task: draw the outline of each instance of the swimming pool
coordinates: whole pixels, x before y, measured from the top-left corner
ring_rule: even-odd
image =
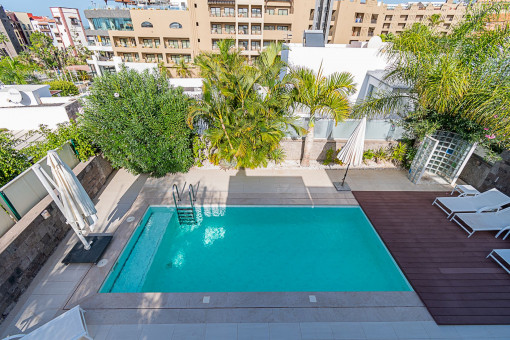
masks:
[[[173,207],[152,206],[148,209],[101,288],[101,293],[116,292],[245,292],[320,291],[411,291],[410,286],[361,209],[357,207],[306,207],[258,206],[196,207],[197,225],[180,225]]]

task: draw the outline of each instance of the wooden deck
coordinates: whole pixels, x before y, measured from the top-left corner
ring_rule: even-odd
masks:
[[[510,240],[494,239],[495,232],[479,232],[467,239],[467,233],[456,224],[446,219],[446,214],[437,207],[431,205],[435,197],[449,195],[444,192],[366,192],[357,191],[354,195],[411,284],[437,323],[445,325],[490,324],[510,324],[510,276],[491,259],[485,259],[490,251],[496,248],[501,249],[510,248]]]

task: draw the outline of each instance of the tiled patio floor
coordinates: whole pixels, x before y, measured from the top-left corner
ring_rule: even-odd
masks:
[[[510,337],[510,327],[438,327],[417,299],[419,305],[394,307],[374,306],[370,307],[342,306],[334,308],[273,308],[183,308],[153,309],[161,302],[155,296],[136,309],[87,309],[87,320],[95,339],[320,339],[343,339],[422,338],[426,339],[459,338],[474,335],[484,339]],[[124,221],[127,216],[141,217],[146,206],[150,204],[173,204],[170,191],[172,183],[200,183],[198,204],[277,204],[332,205],[358,204],[351,193],[337,193],[330,181],[341,179],[343,171],[305,170],[272,170],[224,171],[195,169],[186,174],[171,175],[160,179],[148,179],[144,176],[133,176],[122,170],[115,173],[96,200],[100,221],[99,232],[115,233],[110,251],[120,251],[130,235],[126,230],[136,225],[137,220],[131,224]],[[14,334],[29,331],[50,320],[63,311],[64,306],[73,304],[78,291],[95,290],[87,285],[87,279],[99,270],[96,266],[83,264],[63,266],[60,261],[76,240],[70,232],[7,318],[0,326],[0,335]],[[449,189],[442,185],[425,185],[417,187],[409,184],[404,173],[394,170],[352,170],[348,178],[349,185],[356,190],[388,190],[389,182],[392,190],[424,190],[441,191]]]

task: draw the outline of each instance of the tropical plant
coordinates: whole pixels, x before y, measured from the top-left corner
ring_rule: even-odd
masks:
[[[291,70],[291,81],[293,85],[292,94],[295,108],[305,110],[310,114],[302,159],[301,166],[309,166],[311,152],[313,145],[315,120],[322,118],[332,118],[337,123],[344,120],[348,115],[350,111],[348,96],[356,91],[354,80],[352,74],[345,72],[340,73],[336,72],[328,76],[323,75],[322,66],[317,73],[310,69],[303,67],[299,67]]]
[[[371,160],[373,159],[375,155],[373,150],[372,149],[368,149],[363,152],[363,157],[362,157],[364,162],[366,163],[367,160]]]
[[[158,70],[163,76],[167,78],[171,78],[172,76],[170,69],[165,66],[164,62],[159,62],[158,65]]]
[[[0,131],[0,188],[6,184],[26,169],[31,166],[31,164],[25,155],[16,149],[16,141],[11,133],[3,131]]]
[[[46,83],[46,84],[50,85],[50,90],[60,90],[62,96],[74,96],[79,94],[79,91],[77,86],[73,83],[69,81],[57,80],[56,80]]]
[[[188,120],[190,127],[200,119],[208,125],[205,135],[210,143],[209,156],[212,163],[227,167],[239,167],[253,168],[267,165],[269,161],[279,162],[285,156],[280,148],[280,140],[284,137],[286,129],[293,128],[300,133],[302,130],[293,123],[293,116],[288,112],[292,102],[289,87],[289,77],[284,77],[282,81],[278,76],[285,65],[278,56],[282,49],[282,44],[272,44],[263,51],[255,63],[249,65],[245,57],[235,48],[233,40],[223,40],[218,43],[219,53],[206,52],[196,57],[195,62],[199,68],[203,80],[203,95],[201,100],[190,109]]]
[[[354,116],[386,116],[397,113],[403,117],[402,123],[407,130],[406,137],[419,139],[425,135],[438,129],[442,129],[458,133],[465,139],[492,148],[504,149],[510,145],[510,77],[510,29],[508,25],[491,28],[487,27],[488,22],[503,9],[508,9],[508,3],[473,6],[464,18],[449,34],[445,35],[429,26],[417,23],[397,37],[384,52],[391,61],[387,81],[408,85],[409,91],[377,92],[354,108]]]
[[[333,148],[331,148],[326,151],[326,155],[324,160],[323,163],[324,165],[328,165],[333,164],[343,165],[343,162],[337,158],[337,156],[340,151],[340,149],[336,150]]]
[[[195,135],[193,139],[193,157],[195,162],[194,165],[198,167],[202,167],[203,166],[203,162],[207,159],[207,144],[205,138],[202,136]]]
[[[171,88],[164,76],[156,72],[128,70],[124,68],[116,74],[107,74],[101,77],[96,77],[85,102],[84,112],[77,122],[83,125],[85,135],[97,145],[114,167],[123,167],[134,174],[145,173],[158,177],[168,173],[185,172],[193,165],[192,134],[186,123],[187,112],[193,100],[182,93],[181,89]]]
[[[49,150],[52,150],[60,147],[66,143],[69,142],[76,152],[78,158],[82,161],[86,161],[96,153],[96,149],[92,144],[91,140],[84,135],[82,127],[78,125],[74,120],[70,122],[62,123],[57,125],[56,129],[49,129],[46,125],[42,125],[37,129],[30,131],[27,137],[29,140],[31,136],[35,135],[39,137],[36,141],[30,143],[23,149],[23,153],[29,157],[34,162],[36,162],[45,156]]]
[[[396,36],[392,33],[391,32],[386,34],[381,34],[380,37],[383,42],[392,42],[394,40]]]
[[[0,60],[0,81],[5,84],[22,84],[37,83],[38,80],[34,72],[38,69],[36,65],[32,64],[26,64],[22,63],[18,57],[10,58],[12,57],[5,57]]]
[[[378,163],[387,159],[388,159],[388,155],[387,150],[383,147],[379,147],[374,153],[374,160]]]
[[[2,32],[0,32],[0,45],[4,45],[5,47],[5,45],[9,40],[7,36],[8,35],[6,35]],[[4,53],[2,48],[2,54]]]
[[[187,78],[192,77],[192,73],[190,65],[185,62],[184,59],[180,59],[176,66],[176,75],[181,78]]]
[[[431,27],[437,27],[442,23],[445,21],[443,20],[440,14],[436,13],[437,14],[433,14],[427,19],[428,23]]]

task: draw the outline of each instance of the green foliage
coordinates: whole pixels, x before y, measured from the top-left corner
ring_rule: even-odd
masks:
[[[207,144],[204,137],[203,137],[196,135],[193,138],[193,157],[195,162],[194,165],[198,167],[202,167],[203,166],[203,162],[207,159]]]
[[[395,39],[395,35],[394,34],[390,32],[391,33],[385,34],[381,34],[380,37],[383,42],[391,42]]]
[[[6,184],[26,169],[31,166],[31,164],[26,157],[26,156],[17,150],[16,151],[15,146],[16,142],[11,133],[2,131],[0,134],[0,188]]]
[[[374,154],[374,160],[379,163],[381,161],[387,160],[388,158],[388,153],[386,148],[382,147],[381,147],[375,151]]]
[[[407,169],[410,168],[412,162],[416,154],[417,150],[413,145],[413,141],[409,139],[405,139],[401,141],[396,145],[392,146],[392,147],[389,151],[389,156],[392,161],[397,164]]]
[[[343,162],[337,158],[337,156],[340,151],[340,149],[336,150],[333,148],[329,149],[326,152],[325,160],[323,162],[324,165],[329,165],[334,164],[343,165]]]
[[[405,118],[404,125],[407,131],[407,137],[420,138],[438,129],[456,132],[467,140],[480,143],[493,150],[506,149],[510,144],[510,72],[508,72],[510,56],[510,25],[491,27],[487,24],[490,20],[509,9],[509,3],[491,3],[471,7],[464,19],[445,36],[435,28],[440,22],[440,16],[431,17],[428,25],[417,23],[394,39],[385,51],[386,56],[392,61],[386,81],[405,84],[410,88],[407,92],[378,93],[354,108],[354,116],[374,115],[378,116],[399,113]]]
[[[46,84],[50,85],[50,90],[62,90],[61,95],[64,96],[71,96],[78,95],[79,93],[78,87],[73,83],[69,81],[59,80],[55,80],[47,83]]]
[[[293,118],[289,112],[291,101],[288,76],[280,82],[279,76],[281,69],[286,66],[278,56],[283,46],[273,44],[265,49],[255,63],[250,65],[240,51],[234,48],[233,40],[223,40],[218,43],[219,53],[206,52],[196,57],[195,61],[203,78],[203,98],[189,110],[188,123],[190,127],[199,120],[205,121],[208,125],[205,136],[209,142],[209,158],[212,163],[223,167],[254,168],[267,165],[269,161],[280,162],[285,155],[280,148],[280,142],[288,128],[293,128],[299,132],[303,131],[293,123]]]
[[[23,149],[23,153],[31,158],[32,162],[36,162],[45,156],[49,150],[52,150],[60,147],[69,141],[74,148],[80,161],[86,161],[91,157],[95,155],[95,149],[90,140],[84,134],[83,130],[75,121],[58,124],[57,128],[53,130],[42,124],[38,129],[29,131],[29,135],[37,135],[42,136],[41,141],[33,142]]]
[[[375,154],[373,150],[372,149],[368,149],[363,152],[363,160],[365,161],[374,159]]]
[[[105,157],[109,159],[114,167],[123,167],[135,174],[146,173],[156,177],[161,177],[168,173],[185,172],[193,165],[192,134],[186,123],[186,116],[192,100],[182,93],[181,89],[170,88],[164,75],[147,71],[140,73],[134,70],[124,69],[115,74],[107,74],[101,77],[96,77],[86,100],[84,111],[78,122],[83,125],[85,133],[103,152]]]
[[[37,83],[38,81],[34,73],[38,69],[36,65],[32,63],[25,64],[20,57],[5,57],[0,59],[0,81],[6,84],[22,84]]]

